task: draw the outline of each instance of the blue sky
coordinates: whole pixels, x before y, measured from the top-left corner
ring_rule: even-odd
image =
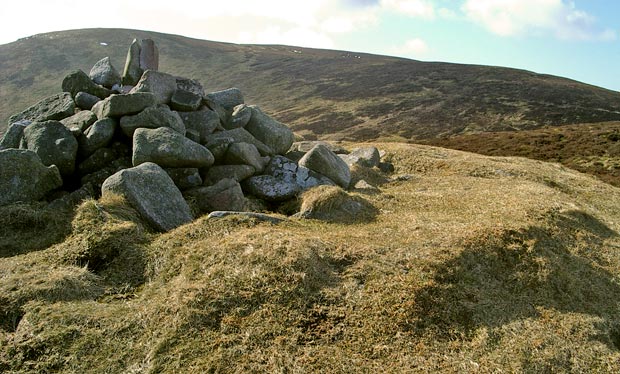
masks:
[[[139,1],[106,0],[102,5],[92,6],[82,0],[21,0],[3,4],[0,16],[0,44],[38,33],[78,28],[107,27],[135,28],[183,35],[203,39],[242,43],[286,44],[299,46],[347,50],[399,56],[427,61],[440,61],[513,67],[567,77],[620,92],[620,1],[612,0],[390,0],[312,0],[300,1],[264,0],[260,1],[242,0],[213,1],[209,0],[161,0]]]

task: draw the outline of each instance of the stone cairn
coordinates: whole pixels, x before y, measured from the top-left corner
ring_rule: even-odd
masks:
[[[167,231],[192,220],[193,216],[188,201],[202,214],[219,211],[246,211],[250,205],[273,208],[296,197],[304,190],[319,185],[337,185],[347,190],[351,181],[350,165],[391,167],[380,161],[378,149],[372,147],[359,149],[350,154],[340,147],[324,142],[294,142],[294,135],[288,127],[265,114],[259,107],[245,104],[242,93],[236,88],[205,94],[202,85],[195,80],[158,72],[158,50],[152,39],[145,39],[131,43],[122,76],[106,57],[97,62],[88,75],[79,69],[63,78],[61,93],[48,97],[10,118],[8,129],[0,141],[0,206],[20,201],[47,200],[58,206],[71,206],[86,198],[111,193],[121,194],[156,230]]]

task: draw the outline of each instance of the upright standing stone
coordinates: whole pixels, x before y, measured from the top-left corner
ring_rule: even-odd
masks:
[[[140,44],[137,39],[134,39],[128,50],[127,56],[122,78],[121,80],[123,85],[135,86],[140,79],[144,71],[140,66],[140,59],[141,49]]]
[[[159,54],[158,49],[155,43],[152,39],[142,39],[140,47],[140,68],[144,71],[148,70],[152,70],[157,71],[159,68]]]
[[[34,151],[40,158],[44,165],[48,166],[53,165],[57,166],[61,175],[66,176],[73,174],[75,167],[75,162],[78,146],[77,141],[69,129],[68,129],[61,123],[57,121],[34,122],[24,129],[24,139],[28,149]]]
[[[138,166],[120,171],[106,179],[102,186],[102,195],[113,193],[123,195],[132,206],[136,209],[143,218],[160,231],[168,231],[186,223],[191,222],[193,218],[190,209],[179,190],[165,171],[159,166],[153,163],[145,163]]]

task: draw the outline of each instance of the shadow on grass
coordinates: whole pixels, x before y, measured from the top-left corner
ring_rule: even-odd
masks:
[[[470,338],[478,327],[494,328],[521,319],[539,317],[538,308],[553,309],[562,312],[580,313],[600,317],[604,322],[596,326],[600,333],[592,337],[620,350],[620,316],[618,305],[620,298],[620,286],[614,279],[614,275],[603,269],[604,260],[599,254],[605,250],[604,240],[617,238],[618,234],[591,215],[578,211],[572,211],[552,217],[548,227],[531,227],[518,231],[506,231],[497,236],[491,235],[468,245],[460,255],[435,267],[435,283],[418,291],[415,297],[415,306],[409,315],[411,323],[407,323],[405,328],[418,335],[429,333],[440,339]]]

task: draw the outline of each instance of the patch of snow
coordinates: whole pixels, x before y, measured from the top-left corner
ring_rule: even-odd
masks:
[[[105,42],[100,42],[99,44],[103,46],[107,46],[109,44]]]

